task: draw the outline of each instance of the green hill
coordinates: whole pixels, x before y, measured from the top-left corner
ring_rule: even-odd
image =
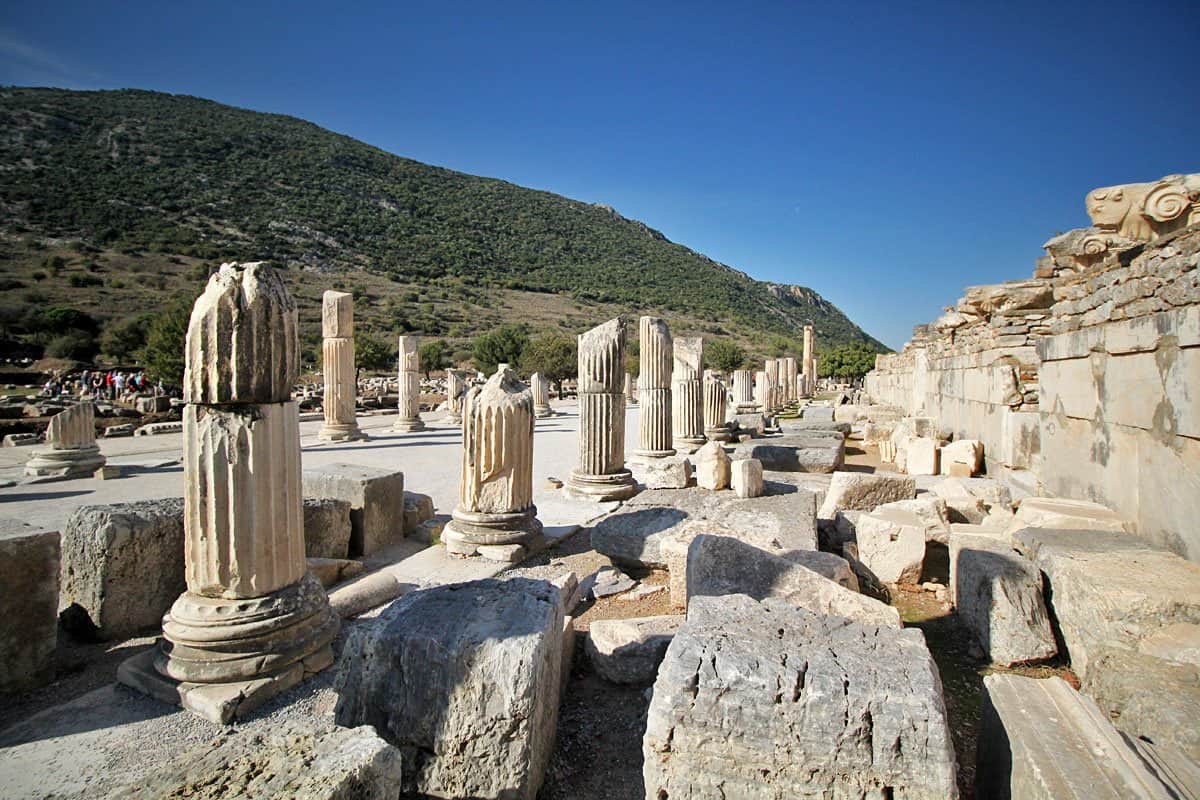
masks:
[[[195,293],[211,265],[228,260],[269,260],[288,269],[305,319],[315,319],[320,291],[334,286],[356,291],[356,310],[366,329],[418,332],[462,340],[507,320],[575,333],[615,313],[661,313],[681,332],[729,335],[757,356],[792,347],[806,321],[816,325],[821,347],[860,342],[879,351],[886,349],[811,289],[767,285],[665,238],[662,234],[609,208],[407,160],[295,118],[243,110],[196,98],[133,90],[87,92],[6,87],[0,90],[0,261],[4,266],[3,324],[14,324],[34,305],[68,305],[93,315],[100,324],[157,308],[166,300]]]

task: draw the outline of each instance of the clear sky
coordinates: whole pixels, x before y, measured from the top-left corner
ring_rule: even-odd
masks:
[[[1082,198],[1090,188],[1200,170],[1200,2],[984,3],[622,2],[487,3],[29,2],[0,1],[0,84],[98,88],[134,87],[203,96],[236,106],[295,115],[409,158],[611,205],[673,239],[758,278],[811,286],[892,347],[903,345],[913,325],[931,320],[968,285],[1029,277],[1042,242],[1056,232],[1087,224]]]

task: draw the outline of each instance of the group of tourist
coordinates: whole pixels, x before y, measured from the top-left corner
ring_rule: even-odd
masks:
[[[76,376],[52,376],[43,386],[41,395],[51,397],[66,395],[82,398],[89,398],[95,401],[107,400],[111,402],[127,401],[137,394],[148,393],[163,395],[167,393],[166,388],[161,380],[153,384],[143,371],[136,372],[89,370],[84,370]]]

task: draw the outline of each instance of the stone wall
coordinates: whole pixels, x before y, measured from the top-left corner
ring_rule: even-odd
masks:
[[[913,338],[900,353],[880,356],[865,385],[874,401],[902,407],[908,414],[935,418],[947,436],[983,440],[988,471],[1029,492],[1102,502],[1134,522],[1141,536],[1200,562],[1200,529],[1193,524],[1200,514],[1200,285],[1197,274],[1200,226],[1194,225],[1149,242],[1133,243],[1086,260],[1050,249],[1032,279],[967,289],[964,297],[933,324],[915,329]]]

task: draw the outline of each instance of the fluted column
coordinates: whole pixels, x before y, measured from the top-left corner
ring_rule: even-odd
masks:
[[[636,381],[630,373],[625,373],[624,380],[624,392],[627,404],[636,404],[637,400]]]
[[[556,415],[550,404],[548,379],[540,373],[535,372],[531,375],[530,384],[533,400],[534,413],[536,418],[548,418]]]
[[[803,333],[803,350],[804,394],[809,395],[815,392],[816,382],[816,368],[814,348],[815,340],[813,325],[805,325]]]
[[[788,356],[784,361],[784,374],[782,378],[785,384],[786,402],[790,404],[798,401],[801,395],[801,391],[799,375],[797,367],[797,359],[793,356]]]
[[[107,462],[95,441],[94,404],[86,400],[65,409],[51,418],[46,431],[46,447],[34,449],[24,467],[24,475],[29,476],[88,477]]]
[[[755,410],[753,374],[750,370],[740,369],[733,372],[733,380],[734,405],[736,413],[749,413]]]
[[[257,264],[226,264],[214,275],[193,309],[187,337],[184,426],[184,507],[186,592],[176,601],[164,621],[165,646],[127,661],[117,675],[127,684],[225,723],[332,662],[331,642],[340,624],[320,584],[307,571],[304,548],[298,408],[290,393],[299,371],[296,306],[276,270]]]
[[[679,337],[673,343],[672,406],[673,447],[679,452],[693,453],[705,444],[704,430],[702,373],[703,351],[703,339],[699,337]]]
[[[785,396],[786,392],[780,381],[781,367],[785,364],[785,359],[766,359],[764,363],[764,369],[771,383],[772,390],[770,394],[770,400],[768,408],[764,409],[764,413],[770,413],[781,407],[786,400]]]
[[[420,417],[420,383],[419,336],[398,336],[398,417],[392,428],[398,432],[411,432],[424,430],[425,426]]]
[[[639,354],[640,364],[639,387],[640,408],[638,446],[634,456],[644,459],[664,458],[675,454],[672,444],[671,386],[670,382],[673,369],[673,347],[671,335],[665,322],[659,318],[644,316],[639,321]]]
[[[765,414],[769,413],[770,400],[773,389],[770,378],[765,370],[760,370],[755,373],[755,404],[758,410]]]
[[[707,439],[714,441],[728,441],[733,437],[727,420],[728,394],[727,388],[717,372],[710,370],[704,370],[704,432]]]
[[[446,392],[447,396],[445,422],[452,425],[461,426],[462,422],[462,408],[463,398],[467,385],[463,375],[459,370],[449,369],[446,373]]]
[[[579,465],[571,474],[564,488],[566,495],[597,500],[623,500],[636,493],[636,484],[630,471],[625,468],[625,384],[628,374],[623,373],[626,333],[624,319],[617,318],[594,328],[578,337],[578,394],[580,414],[579,441]]]
[[[329,290],[323,294],[322,307],[323,342],[322,349],[325,390],[323,409],[325,422],[317,437],[324,441],[345,441],[365,438],[356,422],[355,405],[357,393],[353,331],[353,298],[351,294]]]
[[[481,547],[516,545],[529,549],[540,543],[543,532],[532,499],[532,475],[534,422],[532,394],[507,364],[500,364],[497,371],[484,385],[469,388],[463,401],[463,455],[459,502],[443,532],[442,539],[449,553],[460,555],[478,554],[512,561],[512,552],[491,550],[479,551]]]

